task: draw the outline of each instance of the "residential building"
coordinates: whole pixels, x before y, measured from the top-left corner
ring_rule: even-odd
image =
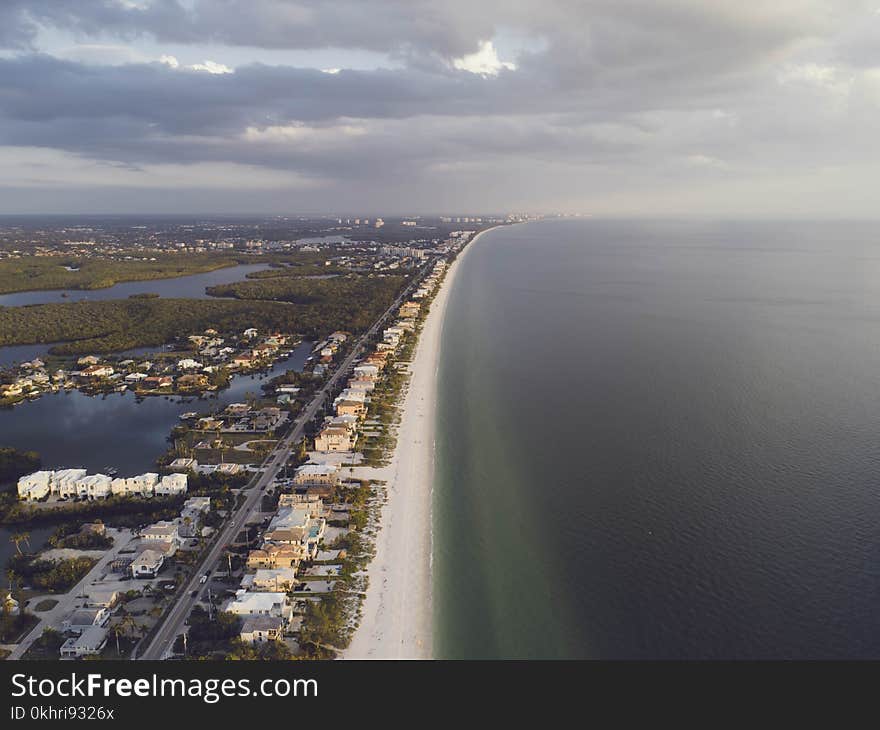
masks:
[[[260,643],[270,641],[279,641],[283,638],[284,621],[281,617],[260,615],[246,617],[240,631],[240,638],[243,642],[252,643]]]
[[[271,616],[283,619],[285,623],[292,617],[293,609],[286,595],[281,593],[269,592],[248,592],[242,590],[230,601],[226,608],[228,612],[243,616]]]
[[[112,494],[116,495],[152,497],[154,493],[155,487],[159,480],[159,475],[155,473],[146,473],[137,476],[122,478],[114,478],[111,483],[111,490]]]
[[[354,444],[351,432],[347,429],[343,427],[325,426],[315,438],[315,450],[319,452],[329,453],[334,452],[346,452],[351,450]]]
[[[53,472],[51,481],[52,491],[60,498],[67,499],[79,496],[78,482],[87,476],[87,469],[63,469]]]
[[[285,593],[291,590],[295,584],[296,569],[291,567],[284,568],[261,568],[256,571],[251,582],[251,590],[255,591],[272,592],[281,592]]]
[[[118,602],[120,595],[117,590],[109,589],[103,589],[90,587],[86,596],[85,607],[98,608],[105,608],[109,610],[115,607]]]
[[[112,478],[104,474],[94,474],[79,479],[75,482],[76,496],[82,499],[105,499],[111,495]]]
[[[191,471],[195,472],[198,468],[198,461],[193,458],[179,457],[181,458],[174,459],[169,465],[169,469],[176,472],[187,472]]]
[[[18,480],[17,489],[19,498],[31,501],[39,500],[47,498],[51,492],[51,488],[50,484],[53,472],[49,471],[38,471],[29,475],[23,476]]]
[[[107,642],[107,629],[99,627],[92,627],[84,630],[78,637],[68,639],[60,648],[60,654],[62,658],[79,658],[85,656],[96,655],[100,654]]]
[[[146,549],[141,552],[132,562],[130,567],[133,578],[155,578],[158,574],[164,564],[165,556],[160,552],[150,549]]]
[[[288,567],[296,568],[302,560],[307,557],[305,547],[301,545],[278,545],[266,544],[260,549],[250,551],[246,562],[248,569],[265,568]]]
[[[113,375],[114,370],[111,366],[104,364],[97,364],[84,368],[79,374],[84,377],[95,378],[104,378]]]
[[[164,475],[154,488],[154,493],[158,496],[171,496],[183,494],[187,493],[187,486],[188,482],[186,474],[178,473],[171,473],[173,474]]]
[[[317,484],[336,485],[338,481],[338,477],[339,467],[328,464],[317,464],[307,463],[297,468],[293,480],[294,485],[304,485]]]
[[[139,536],[144,540],[148,540],[161,542],[178,540],[178,526],[174,522],[166,521],[160,521],[142,529]]]
[[[79,634],[88,629],[94,627],[102,627],[106,626],[110,619],[110,613],[108,609],[104,607],[96,607],[92,608],[81,608],[73,610],[62,622],[62,630]]]

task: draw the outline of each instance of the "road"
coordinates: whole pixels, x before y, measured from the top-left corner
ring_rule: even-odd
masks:
[[[46,628],[53,628],[60,631],[63,618],[70,612],[84,604],[83,595],[88,593],[88,588],[98,578],[109,570],[108,565],[119,556],[120,551],[128,545],[132,537],[130,531],[109,528],[106,533],[114,539],[114,544],[79,582],[65,594],[45,595],[38,596],[34,602],[48,598],[57,600],[56,606],[38,615],[40,620],[27,635],[18,644],[14,645],[7,660],[20,660],[33,642],[40,637]]]
[[[223,526],[217,538],[178,596],[169,610],[160,622],[159,627],[149,644],[142,650],[137,658],[143,660],[160,660],[170,655],[176,636],[182,632],[185,621],[198,599],[198,595],[192,596],[193,591],[199,592],[202,587],[199,578],[217,565],[225,549],[244,526],[252,511],[288,460],[292,447],[300,441],[307,425],[311,422],[341,379],[346,376],[362,353],[365,345],[394,313],[413,289],[423,280],[434,261],[429,261],[382,315],[376,321],[354,344],[350,353],[296,419],[290,433],[281,440],[263,462],[261,472],[250,489],[245,491],[246,499]]]

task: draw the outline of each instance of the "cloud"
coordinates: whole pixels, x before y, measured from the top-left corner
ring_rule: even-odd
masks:
[[[492,41],[481,41],[477,52],[452,60],[454,68],[481,75],[496,76],[502,69],[515,70],[515,63],[500,60]]]
[[[649,190],[663,191],[663,200],[716,201],[717,209],[771,205],[750,190],[778,190],[775,179],[806,195],[809,179],[827,181],[831,203],[865,204],[865,193],[842,195],[846,169],[852,170],[851,188],[874,187],[866,171],[876,163],[873,140],[880,112],[880,16],[858,0],[779,0],[773,3],[707,3],[703,0],[484,0],[341,0],[331,3],[308,0],[107,0],[5,0],[0,11],[0,150],[6,201],[12,200],[16,172],[30,192],[61,189],[71,205],[84,197],[73,188],[98,189],[103,178],[123,190],[181,189],[178,206],[205,201],[212,190],[227,209],[238,178],[245,207],[282,204],[295,186],[299,205],[319,206],[322,200],[427,210],[463,206],[478,208],[571,204],[575,200],[612,210],[646,205]],[[242,61],[243,54],[260,59],[260,49],[334,50],[310,67]],[[385,67],[355,70],[346,65],[346,54],[363,48],[395,61]],[[251,184],[261,173],[287,193],[275,195]],[[17,149],[43,161],[40,174],[27,170]],[[137,197],[138,205],[154,204],[158,192]]]

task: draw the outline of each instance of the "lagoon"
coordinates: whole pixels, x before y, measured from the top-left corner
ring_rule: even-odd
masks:
[[[223,268],[208,272],[180,277],[118,283],[113,286],[101,289],[89,289],[43,290],[18,292],[0,295],[0,306],[20,306],[50,303],[60,303],[87,300],[125,299],[133,295],[149,293],[169,298],[207,298],[206,287],[237,282],[246,278],[247,274],[269,268],[264,264],[247,264]]]

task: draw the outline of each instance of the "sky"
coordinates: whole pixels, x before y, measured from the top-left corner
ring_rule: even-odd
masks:
[[[570,212],[598,215],[877,218],[880,211],[880,0],[777,0],[759,3],[712,0],[19,0],[0,0],[0,213],[304,213],[398,215],[441,213]]]

